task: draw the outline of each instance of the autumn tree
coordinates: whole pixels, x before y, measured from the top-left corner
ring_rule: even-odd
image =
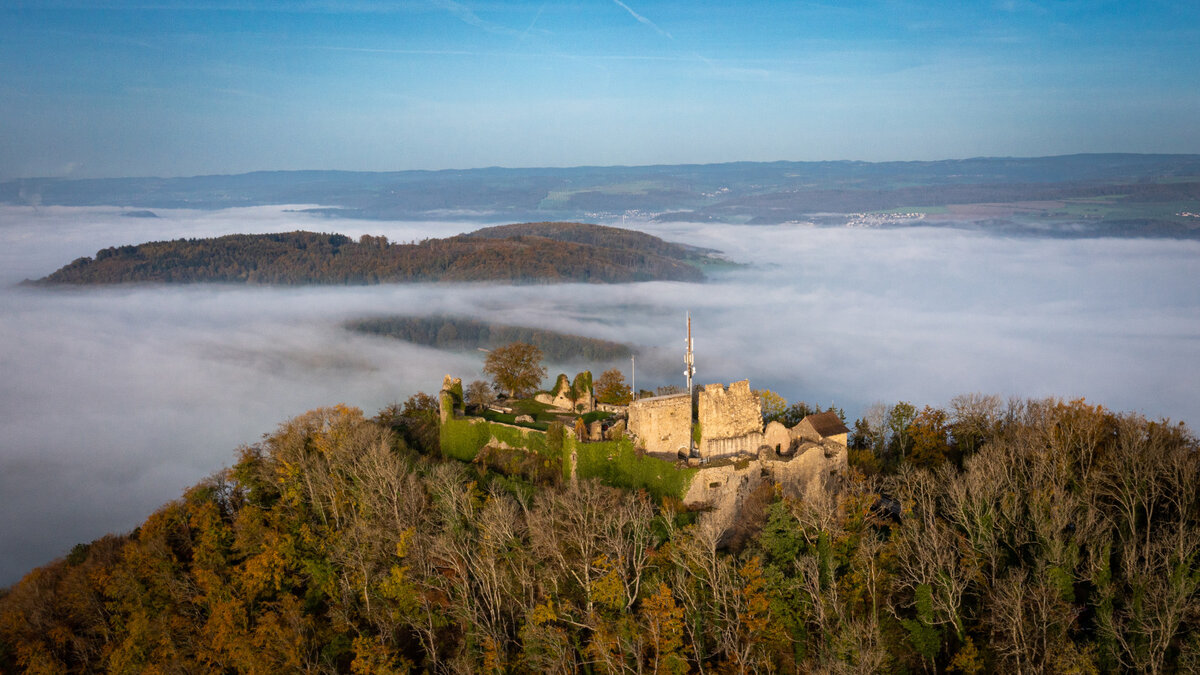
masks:
[[[778,420],[783,417],[788,407],[788,402],[780,395],[774,391],[764,389],[751,392],[759,397],[764,424]]]
[[[950,450],[948,439],[947,414],[943,410],[926,406],[914,416],[908,428],[908,435],[911,440],[911,450],[908,460],[917,466],[934,467],[945,461]]]
[[[595,393],[597,402],[616,405],[626,405],[632,400],[632,393],[623,376],[622,372],[615,368],[604,371],[596,381],[595,386]]]
[[[378,424],[389,427],[401,437],[408,446],[426,453],[436,452],[439,447],[439,434],[438,425],[439,405],[435,398],[423,392],[418,392],[407,399],[403,405],[393,403],[381,410],[374,420]]]
[[[483,369],[485,373],[491,376],[496,389],[509,392],[511,398],[520,398],[537,388],[548,372],[542,364],[543,354],[538,347],[525,343],[515,342],[492,350],[488,354]]]

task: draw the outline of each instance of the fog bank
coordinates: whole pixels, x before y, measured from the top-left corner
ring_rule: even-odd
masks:
[[[1200,242],[1161,240],[1064,240],[997,238],[951,229],[867,230],[672,224],[638,226],[665,238],[718,249],[747,266],[718,274],[704,285],[662,282],[608,286],[582,285],[495,287],[474,284],[295,288],[197,286],[49,289],[12,287],[19,279],[43,276],[73,259],[104,247],[160,239],[300,229],[385,236],[402,241],[454,234],[477,226],[457,223],[396,223],[331,220],[271,207],[210,212],[158,211],[159,218],[123,218],[121,208],[0,208],[0,365],[0,584],[109,531],[126,531],[188,486],[233,461],[237,446],[254,442],[285,419],[317,406],[346,402],[370,414],[421,389],[432,393],[448,371],[469,380],[480,377],[480,353],[448,353],[343,331],[342,320],[369,314],[456,314],[631,343],[638,349],[638,386],[681,383],[684,312],[693,311],[699,383],[745,379],[795,400],[841,405],[852,416],[874,401],[943,405],[955,394],[976,391],[1005,395],[1081,397],[1114,408],[1193,422],[1200,417],[1200,395],[1190,374],[1200,360]]]

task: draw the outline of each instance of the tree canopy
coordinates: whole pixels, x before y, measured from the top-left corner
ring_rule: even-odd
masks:
[[[525,343],[515,342],[489,351],[483,369],[486,374],[490,375],[497,390],[508,392],[511,398],[521,398],[531,393],[539,387],[547,372],[542,363],[543,356],[541,350],[535,346]]]
[[[632,399],[632,393],[620,369],[615,368],[604,371],[595,382],[595,394],[597,402],[616,405],[628,405]]]
[[[31,573],[0,595],[0,672],[228,672],[232,673],[623,672],[1191,673],[1200,668],[1200,444],[1186,427],[1077,401],[961,398],[947,411],[923,407],[901,428],[865,420],[865,456],[878,460],[878,476],[865,476],[858,455],[836,489],[806,502],[783,498],[770,489],[749,494],[736,537],[729,537],[670,502],[589,481],[563,482],[560,462],[571,441],[557,425],[557,442],[534,452],[496,447],[486,462],[462,463],[409,448],[404,431],[430,417],[431,398],[419,395],[370,419],[346,405],[314,410],[285,422],[259,443],[239,450],[235,465],[199,482],[127,534],[104,536]],[[909,434],[904,456],[887,436]]]

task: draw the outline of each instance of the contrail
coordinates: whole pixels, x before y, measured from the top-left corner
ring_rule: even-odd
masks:
[[[634,18],[639,22],[648,26],[660,34],[670,39],[674,39],[670,33],[659,28],[655,23],[636,12],[623,2],[620,0],[613,0],[616,4],[625,10]]]

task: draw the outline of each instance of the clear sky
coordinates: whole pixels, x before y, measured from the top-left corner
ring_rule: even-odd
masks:
[[[4,0],[0,5],[0,177],[190,175],[272,169],[349,169],[376,170],[842,159],[892,160],[1103,152],[1200,153],[1200,2],[1079,0],[793,2],[676,0],[579,0],[562,2],[477,0],[146,0]]]

